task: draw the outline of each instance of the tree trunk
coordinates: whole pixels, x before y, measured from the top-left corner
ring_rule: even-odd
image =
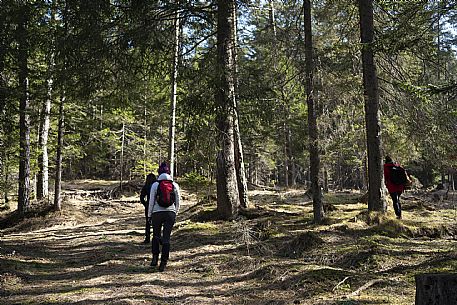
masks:
[[[276,39],[277,35],[275,13],[275,9],[273,0],[269,0],[269,10],[270,24],[272,28],[274,38]]]
[[[363,190],[368,190],[368,159],[366,155],[364,155],[363,160]]]
[[[421,274],[415,276],[416,287],[415,305],[453,305],[457,304],[457,274]]]
[[[99,120],[100,124],[100,130],[104,129],[103,128],[103,105],[100,105],[100,116]]]
[[[314,96],[313,71],[314,67],[313,60],[313,46],[311,20],[311,5],[310,0],[305,0],[304,3],[305,47],[306,83],[306,88],[308,112],[309,143],[310,161],[310,167],[311,189],[313,197],[313,205],[314,223],[321,223],[324,217],[321,189],[319,181],[320,162],[318,140],[317,117],[314,101]]]
[[[47,94],[46,99],[43,104],[40,121],[39,145],[40,153],[38,159],[38,167],[39,169],[37,177],[37,199],[42,199],[48,196],[48,179],[49,181],[48,166],[49,163],[48,158],[48,151],[47,147],[49,130],[50,124],[50,115],[52,95],[53,85],[53,69],[54,63],[53,54],[51,54],[50,62],[49,67],[49,76],[46,82],[47,84]]]
[[[342,171],[341,158],[342,158],[340,153],[338,153],[336,168],[336,182],[335,184],[338,191],[340,191],[343,189],[342,182]]]
[[[449,174],[449,181],[450,191],[455,191],[455,174],[451,171]]]
[[[441,173],[441,184],[445,187],[447,182],[446,178],[446,174],[444,170],[444,168]]]
[[[287,189],[289,186],[289,163],[288,144],[288,140],[287,142],[288,137],[287,124],[287,111],[285,106],[284,108],[284,118],[283,133],[284,131],[283,137],[284,141],[283,143],[284,163],[283,173],[284,175],[284,184]]]
[[[68,24],[67,20],[68,10],[68,5],[65,0],[63,16],[64,29],[64,33],[63,58],[63,77],[62,82],[63,82],[61,94],[60,96],[59,111],[58,129],[56,155],[55,178],[54,205],[54,209],[59,212],[62,208],[61,203],[62,161],[63,137],[64,135],[64,117],[65,119],[64,107],[66,99],[66,92],[65,88],[66,84],[65,77],[66,79],[66,66],[67,62],[66,57],[66,49],[65,40],[68,39]],[[71,168],[71,158],[70,160],[70,170]]]
[[[367,143],[368,161],[368,179],[369,183],[368,196],[368,210],[375,211],[385,212],[386,208],[386,202],[383,194],[382,181],[383,176],[382,167],[381,144],[381,131],[379,109],[379,100],[378,83],[373,49],[374,37],[373,14],[373,0],[359,0],[360,30],[361,35],[364,93]]]
[[[0,20],[0,119],[6,118],[7,87],[7,84],[5,74],[5,60],[7,48],[7,45],[4,32],[6,25],[4,20]],[[7,199],[7,165],[6,140],[6,123],[4,120],[0,126],[0,152],[1,150],[0,159],[0,192],[4,192],[3,193],[4,202],[6,203]]]
[[[144,113],[143,132],[144,132],[143,145],[143,175],[145,180],[148,173],[147,172],[146,164],[147,152],[147,133],[148,129],[147,122],[147,104],[146,99],[145,97]]]
[[[3,170],[1,179],[3,180],[3,193],[4,203],[7,204],[9,203],[9,163],[8,165],[9,160],[7,155],[5,151],[4,152],[2,170]]]
[[[221,148],[217,157],[217,208],[220,215],[223,219],[229,219],[234,217],[237,213],[240,202],[236,175],[235,160],[234,123],[235,87],[235,80],[234,76],[235,72],[234,57],[234,47],[231,35],[234,23],[232,12],[233,0],[224,1],[218,0],[217,25],[217,77],[216,90],[217,118],[218,138]]]
[[[60,97],[59,110],[58,133],[57,145],[56,160],[55,185],[54,206],[55,211],[61,211],[61,191],[62,169],[62,150],[63,146],[64,124],[64,106],[66,97],[65,94],[65,89]]]
[[[168,158],[170,165],[170,172],[173,177],[175,173],[175,133],[176,115],[177,93],[177,80],[178,74],[179,52],[180,20],[179,8],[177,5],[175,16],[174,25],[175,29],[174,38],[174,45],[173,60],[171,78],[171,92],[170,96],[171,100],[170,107],[171,107],[170,112],[169,140],[169,145]],[[175,4],[179,4],[179,0],[177,0]]]
[[[323,168],[323,177],[324,175],[323,182],[323,189],[324,193],[328,193],[329,192],[328,179],[328,173],[327,168],[325,165]]]
[[[18,209],[19,213],[23,214],[28,210],[30,203],[30,121],[28,111],[29,113],[29,88],[28,53],[28,35],[27,31],[28,21],[28,11],[27,4],[24,4],[20,16],[20,20],[18,28],[19,58],[19,83],[21,95],[20,102],[20,153],[19,176],[18,203]]]
[[[123,181],[124,160],[124,154],[125,136],[125,124],[123,121],[122,125],[121,136],[121,143],[120,162],[120,184],[119,188],[121,195],[123,191],[122,187]]]
[[[232,56],[233,54],[233,62],[235,71],[234,75],[235,83],[235,98],[233,99],[234,103],[233,108],[234,106],[234,123],[233,121],[234,126],[235,156],[235,161],[240,205],[243,208],[248,208],[249,204],[247,183],[245,166],[244,161],[243,148],[241,138],[240,128],[239,123],[239,111],[237,94],[238,90],[238,81],[237,74],[238,76],[237,53],[237,12],[236,1],[233,1],[231,10],[233,23],[231,34],[233,49]]]
[[[36,195],[38,199],[42,199],[48,196],[49,188],[49,176],[48,169],[49,165],[48,150],[47,143],[48,145],[48,137],[50,125],[50,116],[54,77],[55,55],[55,47],[54,38],[53,36],[48,61],[48,77],[46,81],[47,89],[47,93],[46,98],[43,104],[40,121],[39,146],[40,153],[38,159],[38,165],[39,169],[37,179],[37,190]],[[56,12],[55,5],[55,0],[51,0],[51,17],[49,25],[55,35],[55,16]]]
[[[294,169],[293,161],[292,144],[292,135],[291,130],[288,124],[286,122],[287,132],[287,141],[286,141],[288,169],[288,185],[293,187],[295,185],[293,177]],[[290,120],[290,108],[288,105],[287,110],[287,122],[291,121]]]
[[[292,159],[291,162],[291,176],[292,174],[291,181],[291,186],[294,187],[296,186],[298,173],[297,166],[294,159]]]
[[[239,194],[240,206],[244,208],[249,208],[248,190],[247,183],[245,166],[244,161],[243,151],[241,138],[239,125],[238,114],[237,109],[235,109],[234,120],[234,127],[235,149],[235,159],[237,179],[238,189]]]

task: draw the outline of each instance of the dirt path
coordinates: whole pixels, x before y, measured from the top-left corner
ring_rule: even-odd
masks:
[[[125,201],[117,200],[103,206],[94,201],[77,198],[70,201],[80,221],[66,222],[51,227],[31,231],[6,234],[2,237],[1,251],[2,255],[2,268],[14,270],[14,273],[1,274],[4,285],[4,301],[9,304],[163,304],[175,303],[180,304],[216,303],[227,304],[224,296],[214,300],[214,285],[218,286],[218,291],[223,293],[224,276],[220,281],[202,281],[202,273],[206,270],[204,264],[198,265],[202,251],[220,251],[229,248],[224,245],[209,246],[204,249],[194,249],[190,246],[193,242],[179,240],[179,221],[175,232],[172,256],[167,272],[159,273],[149,266],[151,255],[150,245],[143,245],[143,208],[138,202],[132,203],[133,198],[125,198]],[[194,201],[185,199],[182,208],[184,212]]]
[[[107,201],[77,196],[67,200],[64,214],[50,215],[24,222],[14,228],[1,231],[0,254],[1,304],[347,304],[410,304],[414,299],[413,274],[420,268],[427,270],[449,269],[457,266],[454,238],[429,239],[379,235],[365,224],[351,221],[365,206],[355,201],[334,202],[340,211],[327,226],[318,228],[309,223],[311,204],[305,201],[303,192],[280,194],[269,192],[252,193],[251,197],[257,207],[248,218],[237,222],[211,221],[215,204],[207,201],[197,204],[197,196],[184,191],[182,209],[173,233],[171,258],[166,272],[160,273],[149,266],[151,255],[150,245],[143,245],[143,209],[135,197]],[[374,282],[362,291],[356,291],[370,281]],[[405,213],[407,223],[414,215]],[[442,217],[453,217],[450,212]]]

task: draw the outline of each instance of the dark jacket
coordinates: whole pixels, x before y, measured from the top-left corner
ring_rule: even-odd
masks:
[[[144,206],[148,206],[149,202],[149,197],[152,184],[157,180],[155,175],[153,174],[149,174],[146,179],[146,181],[144,185],[141,190],[140,197],[140,201]]]

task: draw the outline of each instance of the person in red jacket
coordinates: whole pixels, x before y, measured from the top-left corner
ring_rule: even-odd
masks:
[[[394,162],[390,156],[385,156],[385,163],[383,168],[384,176],[384,181],[388,191],[392,199],[395,213],[398,219],[402,219],[401,211],[400,195],[404,192],[405,186],[404,184],[397,184],[393,183],[391,177],[391,173],[392,167],[397,166],[401,166],[396,162]]]

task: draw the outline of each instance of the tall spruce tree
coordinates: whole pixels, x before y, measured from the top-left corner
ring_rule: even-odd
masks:
[[[30,128],[29,105],[29,69],[28,65],[29,51],[29,38],[28,27],[30,10],[28,3],[24,1],[20,5],[18,13],[18,17],[17,40],[19,49],[18,52],[18,57],[20,98],[20,109],[19,107],[20,118],[19,122],[20,128],[20,151],[19,174],[18,203],[18,212],[24,214],[29,209],[30,203]]]
[[[378,78],[377,80],[376,65],[374,59],[374,33],[373,10],[373,0],[359,0],[360,32],[362,47],[363,81],[364,89],[366,130],[367,140],[369,186],[368,195],[368,209],[371,211],[377,211],[384,212],[386,209],[386,203],[384,197],[382,184],[383,178],[381,148],[381,133],[379,103]]]
[[[235,86],[235,61],[234,50],[235,46],[232,36],[234,29],[234,15],[232,12],[234,0],[225,1],[219,0],[217,11],[217,55],[216,88],[217,119],[218,138],[220,149],[217,156],[217,208],[218,212],[222,218],[227,219],[233,218],[237,214],[240,203],[236,171],[235,156],[234,125],[234,106],[236,105]]]
[[[305,45],[305,57],[306,87],[306,97],[308,109],[309,148],[310,162],[310,168],[311,188],[313,199],[313,205],[314,223],[321,223],[324,216],[321,188],[319,181],[320,162],[318,133],[316,108],[314,98],[314,64],[312,27],[311,2],[310,0],[304,0],[304,23]]]

